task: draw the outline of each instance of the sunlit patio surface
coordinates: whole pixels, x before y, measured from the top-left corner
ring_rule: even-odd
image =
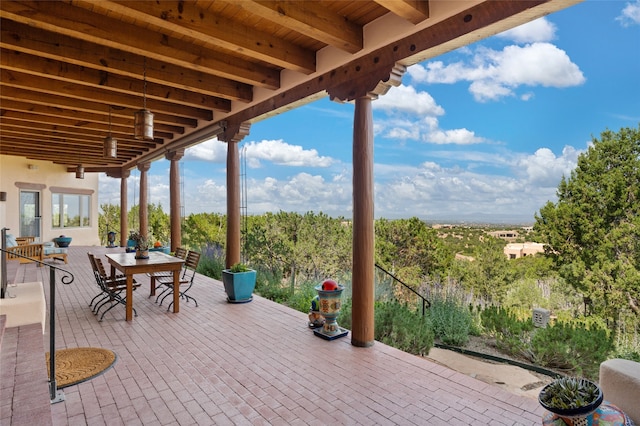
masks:
[[[117,356],[116,364],[103,374],[89,381],[63,389],[66,401],[51,405],[55,425],[332,425],[336,424],[389,425],[539,425],[544,411],[534,399],[515,395],[417,356],[405,353],[378,342],[369,348],[354,347],[350,342],[351,336],[329,341],[316,337],[307,326],[307,315],[257,296],[248,304],[229,304],[221,282],[199,275],[190,293],[197,299],[199,306],[182,301],[179,313],[167,312],[168,300],[160,307],[149,295],[148,277],[135,276],[142,286],[134,292],[134,307],[139,315],[126,323],[124,305],[113,308],[100,323],[87,304],[98,291],[86,253],[90,251],[99,256],[124,249],[116,248],[70,246],[69,264],[55,263],[75,274],[75,281],[70,285],[61,285],[58,272],[56,348],[99,347],[113,350]],[[16,276],[19,282],[42,281],[48,297],[48,268],[38,268],[32,264],[21,267]],[[43,339],[44,349],[48,351],[49,325]]]

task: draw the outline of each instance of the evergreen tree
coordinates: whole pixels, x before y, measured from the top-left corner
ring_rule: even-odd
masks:
[[[563,178],[557,190],[558,202],[548,202],[536,216],[535,230],[539,238],[546,244],[545,251],[554,261],[560,275],[590,302],[592,311],[615,321],[621,308],[627,307],[639,315],[640,293],[640,128],[623,128],[617,133],[608,130],[602,133],[600,139],[593,138],[592,144],[586,153],[579,156],[577,166],[568,179]]]

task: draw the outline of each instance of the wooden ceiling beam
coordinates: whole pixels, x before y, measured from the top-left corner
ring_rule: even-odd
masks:
[[[103,111],[108,112],[108,104],[79,100],[47,93],[43,93],[30,90],[7,86],[4,86],[4,82],[0,77],[0,86],[2,86],[0,93],[2,99],[33,103],[34,105],[53,106],[59,108],[94,113],[97,111]],[[154,112],[154,123],[159,122],[183,126],[189,128],[195,128],[197,125],[197,120]],[[126,116],[131,117],[131,122],[133,126],[133,115],[140,107],[135,108],[126,108],[122,110],[113,109],[113,114],[117,114],[122,117]]]
[[[56,60],[42,58],[28,54],[2,49],[0,53],[0,66],[8,70],[18,71],[26,74],[63,81],[100,89],[104,88],[116,92],[136,96],[140,96],[145,88],[144,81],[121,76],[76,65],[64,63]],[[162,85],[147,82],[146,87],[147,98],[165,101],[181,105],[227,112],[231,111],[231,100],[224,99]]]
[[[417,24],[429,18],[429,0],[374,0],[379,4],[395,14],[402,17],[412,23]]]
[[[9,99],[5,99],[0,96],[0,116],[28,121],[50,123],[67,123],[67,125],[78,127],[90,126],[94,124],[107,128],[108,126],[108,109],[103,113],[90,113],[66,109],[45,105],[36,105]],[[120,110],[112,109],[111,125],[114,129],[120,128],[123,133],[129,132],[133,134],[133,120],[131,115],[122,115]],[[175,126],[155,121],[154,124],[154,129],[174,134],[185,134],[185,129],[181,126]]]
[[[20,2],[0,1],[0,17],[16,21],[37,28],[62,34],[74,38],[135,54],[140,58],[144,57],[217,76],[236,80],[250,84],[265,81],[277,74],[277,82],[274,86],[279,87],[279,69],[271,68],[239,58],[230,61],[228,56],[204,47],[170,37],[163,33],[158,33],[97,14],[57,1],[24,1]],[[143,73],[143,61],[136,61],[139,76]],[[115,27],[119,31],[112,31]]]
[[[210,11],[199,8],[195,3],[180,0],[148,1],[123,1],[117,2],[102,0],[98,2],[82,0],[76,0],[76,5],[101,13],[114,13],[138,22],[143,22],[151,26],[147,31],[170,32],[188,37],[219,49],[242,53],[259,61],[310,75],[316,69],[315,52],[311,51],[272,35],[247,26],[237,21],[231,22],[223,17],[217,16]]]
[[[138,95],[131,95],[93,88],[78,84],[64,82],[57,82],[48,78],[40,77],[19,72],[2,69],[0,73],[0,82],[5,86],[37,91],[41,93],[55,94],[79,100],[90,101],[97,101],[105,105],[101,110],[107,110],[107,106],[111,105],[139,109],[143,108],[143,99],[142,92]],[[148,109],[155,113],[163,113],[179,117],[193,117],[201,120],[210,121],[214,118],[211,110],[189,107],[152,99],[147,99],[146,104]]]
[[[138,55],[33,27],[6,19],[0,19],[0,47],[34,55],[133,78],[141,78],[143,58]],[[279,79],[277,71],[266,76],[259,75],[245,76],[244,80],[251,83],[244,83],[159,61],[148,58],[146,72],[148,81],[212,96],[249,103],[253,98],[252,85],[273,89],[278,88]],[[235,79],[242,80],[243,71],[239,71]]]
[[[80,164],[87,165],[96,171],[110,167],[120,167],[132,159],[138,156],[138,154],[132,155],[123,155],[119,151],[119,158],[115,159],[106,159],[101,157],[101,152],[83,157],[82,162],[77,154],[78,150],[77,148],[73,151],[58,152],[53,147],[37,151],[33,151],[25,154],[25,150],[29,149],[28,146],[17,146],[13,149],[5,150],[0,149],[0,154],[5,155],[11,155],[28,158],[34,160],[45,160],[53,163],[67,166],[70,164]],[[85,172],[89,171],[85,166]],[[100,169],[93,168],[97,166]]]
[[[300,33],[337,48],[353,54],[363,49],[363,28],[341,16],[331,12],[325,6],[318,2],[292,1],[269,1],[257,0],[253,1],[234,2],[232,3],[247,10],[251,13]]]
[[[126,132],[121,131],[117,128],[112,128],[109,133],[108,124],[105,129],[97,128],[93,128],[89,126],[80,127],[71,125],[67,125],[59,120],[54,123],[50,123],[35,121],[30,121],[11,118],[6,116],[0,117],[0,123],[4,126],[9,126],[14,129],[23,129],[27,130],[31,128],[37,128],[39,132],[56,132],[57,134],[82,137],[88,140],[94,139],[102,141],[104,137],[111,133],[112,136],[122,140],[128,139],[135,140],[128,128]],[[158,138],[170,140],[174,138],[173,134],[160,131],[154,128],[154,136]]]
[[[37,140],[54,140],[62,142],[75,142],[83,144],[94,144],[99,145],[102,150],[103,137],[107,135],[90,135],[65,132],[58,129],[44,128],[48,126],[41,125],[36,129],[35,127],[29,128],[24,127],[20,128],[7,125],[0,119],[0,129],[3,129],[3,138],[10,135],[28,137]],[[133,140],[136,146],[152,148],[156,146],[154,142]]]
[[[76,142],[74,143],[66,143],[49,139],[38,139],[39,149],[32,151],[39,152],[49,152],[67,157],[74,156],[79,159],[96,158],[101,158],[103,154],[102,144],[93,146]],[[7,142],[7,146],[2,147],[5,151],[9,150],[13,151],[27,148],[34,143],[33,139],[19,135],[8,135],[2,139]],[[132,147],[119,146],[118,144],[118,159],[126,161],[143,154],[148,150]]]
[[[63,163],[76,162],[82,160],[83,163],[102,163],[107,164],[115,162],[119,164],[123,164],[130,160],[143,154],[143,151],[126,149],[118,145],[118,159],[107,159],[103,158],[102,147],[97,147],[91,151],[87,147],[77,146],[70,146],[66,147],[57,145],[50,145],[45,142],[41,142],[42,148],[33,152],[39,154],[43,154],[49,157],[54,156],[56,160]],[[0,153],[6,154],[13,153],[12,155],[24,155],[19,153],[26,151],[33,142],[16,138],[8,138],[6,141],[12,145],[0,148]],[[81,156],[79,156],[79,150],[83,150]]]

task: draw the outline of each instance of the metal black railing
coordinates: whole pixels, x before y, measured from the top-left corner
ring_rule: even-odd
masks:
[[[50,360],[49,389],[51,404],[64,401],[64,394],[57,389],[55,370],[55,304],[56,294],[55,290],[56,280],[56,270],[60,271],[62,275],[60,280],[62,284],[69,285],[74,281],[74,275],[65,269],[11,251],[11,256],[23,258],[40,265],[49,268],[50,302],[49,310],[50,314],[49,318],[50,348]],[[9,228],[3,228],[1,233],[2,237],[0,252],[2,260],[2,275],[1,279],[2,287],[2,298],[6,298],[8,281],[6,263],[6,257],[9,252],[6,248],[6,232]]]
[[[388,271],[376,263],[375,266],[384,273],[390,277],[395,281],[399,283],[412,292],[421,299],[422,303],[422,314],[424,317],[427,308],[431,306],[431,302],[428,300],[414,289],[408,285]]]

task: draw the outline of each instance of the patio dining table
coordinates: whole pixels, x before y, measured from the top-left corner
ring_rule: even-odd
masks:
[[[179,299],[180,271],[185,260],[160,252],[149,252],[149,259],[136,259],[134,251],[130,253],[121,253],[105,254],[111,267],[111,277],[115,276],[116,269],[122,272],[126,277],[126,320],[131,321],[133,317],[133,275],[137,274],[150,273],[169,271],[173,272],[173,284],[174,288],[173,299],[173,313],[179,313]],[[155,293],[155,282],[151,279],[151,294]]]

